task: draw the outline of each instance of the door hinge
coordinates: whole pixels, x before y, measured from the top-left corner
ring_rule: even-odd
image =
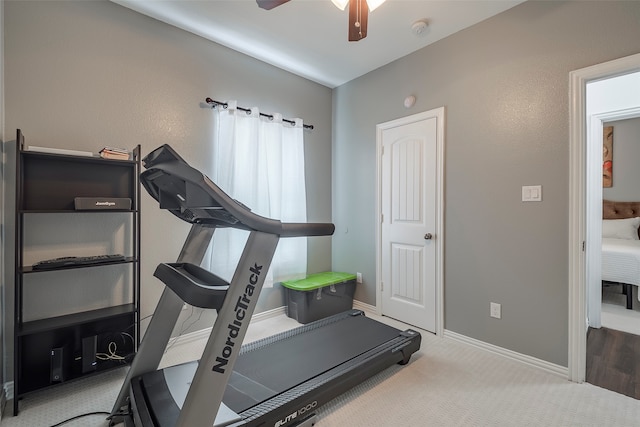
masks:
[[[384,223],[384,214],[381,214],[380,219],[380,223]]]
[[[381,148],[381,155],[384,155],[384,145],[382,145]]]
[[[383,282],[380,282],[380,290],[382,293],[383,289]]]
[[[584,240],[582,243],[582,251],[584,252],[586,248],[586,243]]]

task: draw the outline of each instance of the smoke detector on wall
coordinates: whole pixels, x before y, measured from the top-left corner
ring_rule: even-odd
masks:
[[[414,95],[410,95],[405,98],[404,103],[405,108],[412,108],[416,101],[416,97]]]
[[[415,21],[411,26],[411,29],[413,33],[417,36],[419,36],[426,32],[428,25],[428,21],[425,19]]]

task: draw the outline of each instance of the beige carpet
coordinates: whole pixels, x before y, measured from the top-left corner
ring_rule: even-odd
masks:
[[[423,333],[422,347],[407,366],[395,366],[332,401],[319,410],[318,427],[367,426],[592,426],[640,426],[640,401],[587,384],[575,384],[557,376],[456,341]],[[33,394],[21,402],[21,414],[17,417],[11,417],[7,408],[1,427],[47,427],[78,414],[96,411],[109,411],[118,392],[125,370],[120,370],[61,386],[51,390]],[[248,339],[256,339],[291,327],[296,323],[283,315],[255,323],[251,326]],[[162,364],[170,364],[193,359],[203,346],[199,341],[171,346]],[[92,416],[64,424],[69,427],[107,427],[104,416]],[[383,320],[395,326],[400,325],[392,320]]]

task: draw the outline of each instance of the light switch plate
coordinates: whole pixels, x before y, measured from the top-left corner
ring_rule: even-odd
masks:
[[[501,304],[492,302],[490,304],[490,316],[494,318],[501,319]]]
[[[542,201],[542,185],[536,185],[534,186],[522,186],[522,202],[538,201]]]

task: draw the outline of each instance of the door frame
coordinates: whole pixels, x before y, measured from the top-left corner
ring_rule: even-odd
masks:
[[[570,110],[569,119],[570,142],[569,205],[569,249],[568,283],[569,289],[568,320],[568,380],[576,382],[584,382],[586,374],[587,291],[588,264],[585,250],[589,228],[596,215],[590,214],[591,206],[587,206],[588,192],[592,184],[589,180],[589,134],[592,130],[588,128],[586,113],[586,85],[590,82],[640,71],[640,54],[637,54],[570,72],[569,97]]]
[[[377,314],[382,315],[382,291],[381,287],[382,267],[382,256],[381,252],[382,238],[381,226],[382,210],[382,136],[384,130],[436,117],[436,211],[435,215],[436,225],[434,230],[436,281],[436,325],[435,330],[437,336],[443,336],[444,326],[444,239],[444,158],[445,106],[382,123],[376,125],[376,308]]]
[[[585,254],[586,262],[586,291],[585,295],[587,302],[587,327],[600,328],[602,325],[601,318],[602,304],[601,285],[602,271],[602,252],[601,248],[602,242],[601,236],[602,230],[602,202],[603,198],[602,181],[602,151],[593,146],[594,142],[600,145],[603,135],[604,123],[609,122],[631,119],[640,117],[640,107],[611,111],[590,115],[587,132],[587,166],[585,172],[587,176],[586,223],[586,232],[587,240]]]

